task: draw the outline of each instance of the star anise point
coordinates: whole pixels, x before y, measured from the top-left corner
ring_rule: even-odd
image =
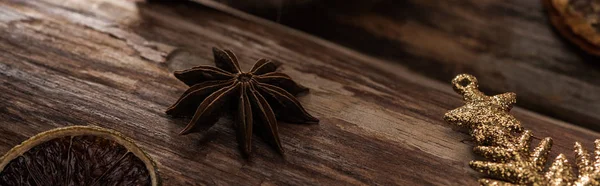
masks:
[[[294,123],[317,123],[319,120],[308,113],[294,96],[309,89],[298,84],[285,74],[276,71],[280,64],[268,59],[259,59],[249,72],[243,72],[234,53],[229,50],[213,49],[216,67],[208,66],[198,66],[190,69],[174,72],[175,77],[191,87],[165,112],[169,115],[193,115],[192,120],[179,134],[186,134],[196,131],[199,126],[205,126],[209,127],[216,123],[222,110],[233,107],[237,107],[236,121],[234,125],[242,153],[248,155],[251,151],[251,141],[253,133],[258,133],[283,155],[284,152],[278,134],[277,120],[281,120]]]

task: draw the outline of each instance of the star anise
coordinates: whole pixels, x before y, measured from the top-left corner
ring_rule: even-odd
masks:
[[[177,102],[165,112],[169,115],[177,116],[194,115],[181,134],[186,134],[214,125],[220,117],[222,112],[227,109],[237,109],[234,126],[237,133],[237,139],[244,154],[248,155],[251,150],[251,140],[253,132],[256,128],[258,134],[266,140],[282,154],[283,150],[278,134],[277,119],[293,123],[317,123],[319,120],[308,113],[294,96],[309,89],[298,84],[285,74],[276,71],[278,65],[269,59],[259,59],[249,72],[243,72],[234,53],[228,50],[213,48],[214,60],[217,67],[207,66],[199,66],[174,73],[175,77],[191,87],[184,92]],[[277,111],[277,116],[273,111]]]

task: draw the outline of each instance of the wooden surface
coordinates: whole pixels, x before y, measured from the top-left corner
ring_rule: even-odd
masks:
[[[468,168],[468,162],[476,157],[471,152],[472,144],[466,140],[469,136],[458,131],[442,121],[443,112],[463,104],[458,95],[453,93],[449,82],[438,82],[417,74],[400,64],[376,59],[287,28],[248,17],[238,18],[244,14],[228,14],[192,3],[142,4],[117,0],[42,0],[38,1],[0,1],[0,154],[37,133],[65,125],[96,125],[117,130],[131,137],[157,161],[165,185],[410,185],[475,185],[479,174]],[[212,46],[229,48],[236,52],[244,68],[249,68],[256,59],[264,57],[278,60],[283,63],[281,70],[312,90],[309,94],[298,98],[308,110],[322,121],[316,125],[279,124],[280,134],[286,154],[282,157],[260,140],[253,141],[254,155],[248,160],[240,156],[230,118],[224,118],[210,131],[182,136],[177,133],[187,124],[187,119],[173,119],[163,113],[187,87],[173,77],[172,71],[202,64],[212,64]],[[513,112],[538,139],[547,136],[555,137],[554,157],[560,151],[572,158],[573,141],[581,141],[588,149],[600,134],[515,107]],[[480,85],[495,83],[489,78],[481,78]]]
[[[595,130],[600,132],[600,58],[587,55],[559,35],[552,27],[540,0],[450,0],[446,1],[432,0],[379,0],[367,5],[363,5],[363,9],[340,9],[330,5],[315,5],[311,7],[285,8],[290,12],[284,12],[279,19],[281,23],[307,32],[374,56],[398,63],[427,76],[442,81],[446,81],[459,73],[472,73],[486,83],[481,86],[485,90],[497,93],[509,90],[519,93],[519,105],[537,112]],[[277,20],[270,9],[256,12],[272,20]]]

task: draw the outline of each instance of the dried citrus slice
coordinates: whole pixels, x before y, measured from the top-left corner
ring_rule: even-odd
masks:
[[[59,128],[44,132],[32,137],[12,149],[0,159],[0,185],[84,185],[88,186],[97,185],[160,185],[156,166],[150,157],[134,144],[132,140],[115,131],[93,126],[71,126],[69,127]]]
[[[594,0],[542,0],[543,5],[547,10],[551,22],[560,34],[583,50],[590,54],[600,56],[600,1]]]

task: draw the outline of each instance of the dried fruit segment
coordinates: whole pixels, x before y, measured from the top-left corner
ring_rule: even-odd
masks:
[[[565,18],[565,22],[572,28],[573,32],[579,35],[587,40],[594,45],[600,47],[600,1],[596,0],[552,0],[555,7]]]
[[[117,132],[97,127],[76,126],[56,129],[39,134],[33,137],[12,149],[0,160],[0,185],[132,185],[158,185],[157,172],[153,161],[132,142]]]
[[[582,49],[591,54],[600,55],[600,1],[596,0],[542,0],[549,14],[550,19],[555,28],[565,37],[572,42],[577,45]]]

